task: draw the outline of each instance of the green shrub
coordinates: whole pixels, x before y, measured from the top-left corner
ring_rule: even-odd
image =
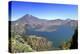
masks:
[[[13,53],[16,52],[31,52],[32,50],[32,49],[28,44],[27,46],[27,42],[26,44],[23,39],[22,39],[20,35],[15,35],[15,37],[13,38],[11,38],[11,49]]]

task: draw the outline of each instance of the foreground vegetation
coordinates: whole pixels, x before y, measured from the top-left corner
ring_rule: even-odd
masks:
[[[64,50],[69,49],[77,49],[78,47],[77,48],[78,44],[77,37],[77,32],[76,30],[73,36],[69,41],[65,41],[61,44],[59,48],[55,48],[53,44],[54,43],[48,40],[44,37],[33,35],[27,35],[25,36],[17,34],[12,33],[11,36],[11,38],[9,40],[9,52],[16,53],[23,52],[27,52],[40,51],[44,51],[55,50],[59,50],[63,49],[61,50],[66,49]]]
[[[35,35],[22,36],[17,34],[18,35],[12,35],[11,38],[10,42],[12,42],[10,44],[12,45],[8,47],[12,48],[11,49],[11,52],[15,53],[18,52],[26,52],[39,51],[52,50],[53,49],[52,45],[53,47],[52,43],[53,44],[52,42],[47,40],[46,38],[37,36]]]

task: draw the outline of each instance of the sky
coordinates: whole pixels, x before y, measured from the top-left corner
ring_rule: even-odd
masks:
[[[35,3],[31,2],[23,2],[15,1],[11,1],[13,2],[9,2],[9,16],[11,16],[11,20],[13,21],[17,20],[23,16],[27,14],[28,14],[32,15],[41,19],[46,19],[50,20],[57,19],[64,19],[62,20],[67,19],[77,19],[78,17],[78,6],[76,5],[62,4],[58,4],[52,3],[54,4],[48,3],[39,3],[33,2]]]

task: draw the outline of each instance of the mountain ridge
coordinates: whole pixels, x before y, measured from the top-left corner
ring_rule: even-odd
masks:
[[[76,28],[77,24],[77,20],[73,20],[69,19],[65,20],[60,19],[50,20],[40,19],[37,17],[33,16],[29,14],[27,14],[23,16],[19,19],[15,21],[12,21],[12,26],[15,27],[15,26],[19,28],[23,30],[23,28],[26,29],[23,27],[26,27],[27,25],[28,29],[35,29],[37,31],[55,31],[57,28],[58,27],[62,25],[67,25],[72,26],[73,24],[73,28],[75,26]],[[21,27],[22,27],[22,28],[21,28]]]

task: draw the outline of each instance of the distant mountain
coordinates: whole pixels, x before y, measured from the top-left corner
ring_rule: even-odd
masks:
[[[48,32],[55,31],[60,27],[58,26],[67,25],[72,27],[76,27],[77,25],[77,20],[73,20],[67,19],[69,20],[63,20],[59,19],[51,20],[40,19],[37,17],[33,16],[29,14],[27,14],[25,15],[19,19],[15,21],[12,21],[12,30],[15,30],[16,32],[23,33],[23,31],[27,30],[25,29],[30,30],[28,29],[32,30],[30,29],[37,31],[47,31]]]

